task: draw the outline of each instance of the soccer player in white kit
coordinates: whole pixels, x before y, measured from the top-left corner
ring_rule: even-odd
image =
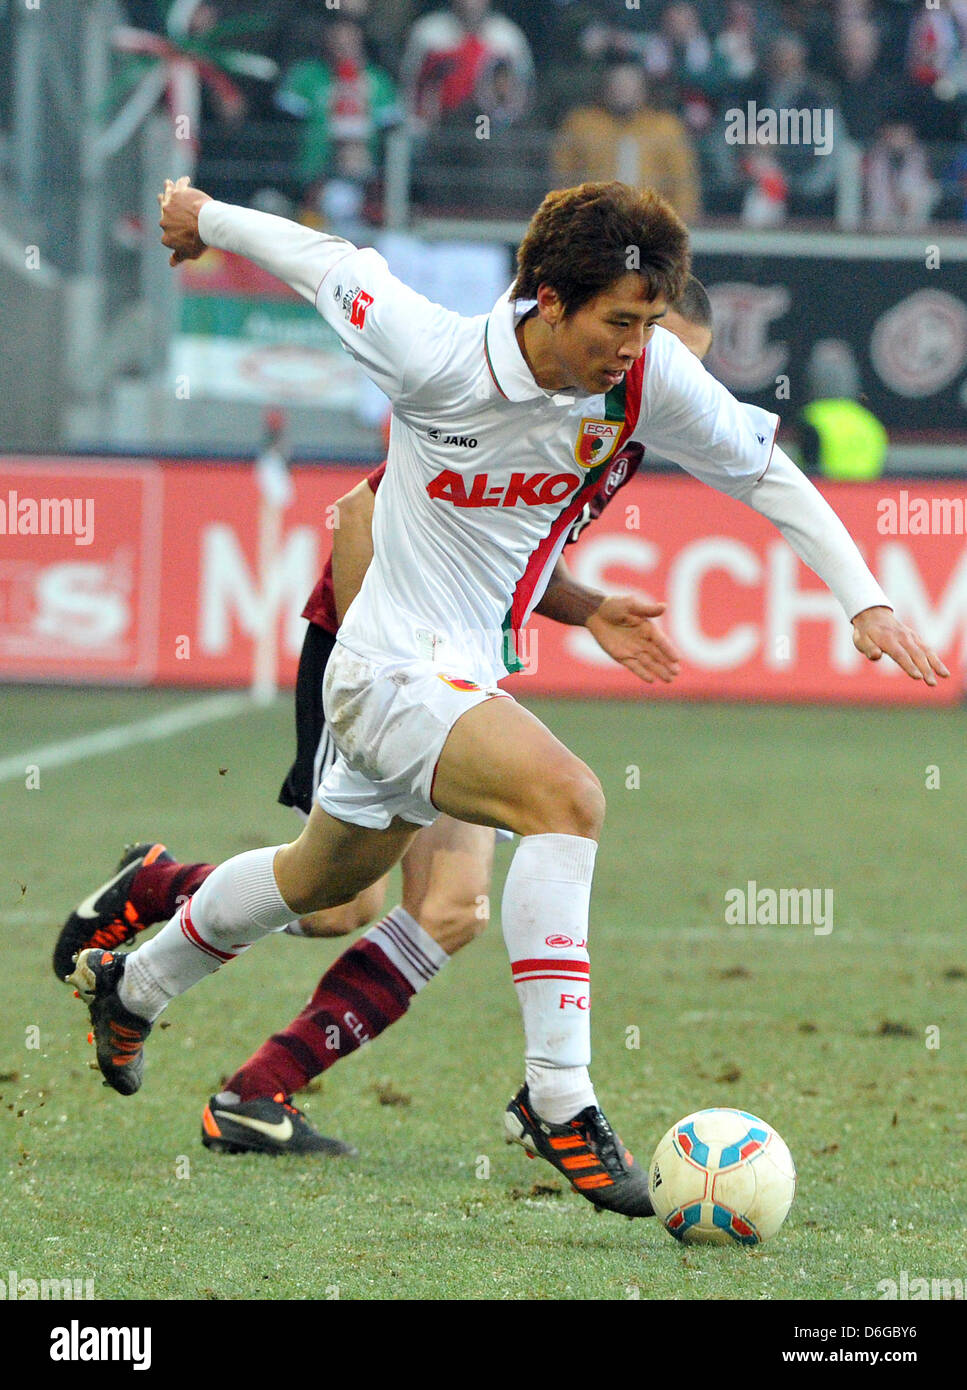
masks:
[[[689,267],[688,232],[658,195],[617,183],[587,184],[547,195],[518,252],[518,280],[488,315],[468,319],[432,304],[397,280],[377,253],[265,214],[217,203],[181,180],[162,194],[162,239],[177,264],[212,245],[241,254],[280,277],[313,303],[394,405],[387,471],[373,510],[374,556],[327,668],[324,707],[339,750],[304,831],[293,844],[248,852],[222,864],[153,940],[124,957],[94,949],[80,953],[72,980],[90,1006],[99,1064],[107,1082],[126,1095],[141,1086],[144,1038],[169,1000],[292,918],[345,901],[387,871],[417,830],[442,812],[472,823],[509,827],[522,836],[505,883],[501,921],[524,1019],[527,1079],[505,1113],[507,1135],[546,1158],[593,1204],[633,1216],[651,1215],[646,1175],[608,1125],[590,1082],[588,906],[605,799],[594,773],[496,684],[517,663],[515,644],[603,467],[625,442],[638,440],[770,518],[837,596],[853,623],[856,646],[872,660],[887,652],[909,676],[933,685],[945,666],[894,613],[832,508],[774,444],[777,416],[737,402],[659,322],[668,304],[680,296]]]

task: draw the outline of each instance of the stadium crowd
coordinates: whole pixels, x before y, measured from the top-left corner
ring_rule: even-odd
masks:
[[[658,186],[689,221],[726,215],[757,226],[833,215],[843,150],[854,144],[862,178],[862,217],[874,229],[903,230],[967,215],[967,0],[939,0],[931,8],[910,0],[506,0],[178,0],[126,0],[127,19],[137,28],[172,33],[172,17],[210,61],[204,89],[199,180],[226,192],[289,205],[326,222],[357,214],[379,220],[385,132],[405,122],[416,138],[414,195],[437,211],[519,215],[548,184],[611,176]],[[811,142],[774,142],[750,114],[788,110],[813,113]],[[232,49],[272,60],[259,73],[245,73],[221,58]],[[251,150],[254,130],[265,130],[259,146],[278,155],[261,169]],[[728,137],[737,110],[750,118],[741,140]]]

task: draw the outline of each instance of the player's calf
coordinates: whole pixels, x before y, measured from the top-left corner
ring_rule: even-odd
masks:
[[[385,888],[381,880],[357,895],[349,902],[340,906],[304,915],[298,922],[299,931],[291,931],[291,934],[315,938],[332,938],[351,934],[380,918],[385,892]]]
[[[368,829],[332,818],[316,803],[302,832],[296,841],[279,849],[274,859],[274,877],[279,892],[294,916],[301,917],[345,904],[379,880],[399,859],[416,833],[418,827],[396,819],[384,830]]]

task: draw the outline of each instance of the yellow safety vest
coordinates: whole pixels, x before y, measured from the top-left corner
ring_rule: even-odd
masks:
[[[825,399],[812,402],[803,409],[803,417],[819,434],[819,471],[822,476],[837,480],[873,480],[882,474],[888,446],[888,435],[883,425],[868,409],[852,399]]]

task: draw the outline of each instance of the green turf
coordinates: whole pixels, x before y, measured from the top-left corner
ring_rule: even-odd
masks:
[[[360,1159],[335,1163],[212,1156],[198,1143],[200,1109],[217,1082],[302,1004],[339,944],[274,938],[170,1008],[170,1026],[151,1036],[145,1089],[127,1101],[102,1087],[85,1040],[86,1014],[49,972],[49,950],[65,912],[106,874],[124,840],[158,834],[183,858],[218,858],[290,835],[292,817],[272,803],[290,753],[290,704],[282,702],[185,735],[40,774],[40,786],[0,785],[0,922],[5,970],[0,1051],[5,1180],[0,1191],[0,1276],[93,1278],[99,1298],[461,1298],[872,1298],[882,1278],[964,1278],[967,949],[964,928],[965,768],[963,711],[904,712],[634,704],[539,704],[536,711],[599,772],[610,803],[593,898],[595,1082],[610,1119],[644,1160],[672,1120],[702,1105],[739,1105],[767,1117],[787,1139],[800,1168],[800,1193],[783,1233],[759,1251],[680,1248],[654,1224],[597,1215],[546,1168],[501,1143],[500,1109],[520,1081],[521,1031],[497,916],[483,939],[462,953],[385,1037],[333,1069],[303,1104],[317,1126],[358,1143]],[[91,729],[140,718],[197,696],[4,690],[0,757]],[[752,879],[765,886],[832,888],[835,929],[823,937],[802,926],[727,926],[724,894]],[[927,766],[940,767],[940,788],[927,789]],[[929,1027],[939,1028],[939,1049],[926,1047]],[[501,851],[494,904],[509,856]]]

